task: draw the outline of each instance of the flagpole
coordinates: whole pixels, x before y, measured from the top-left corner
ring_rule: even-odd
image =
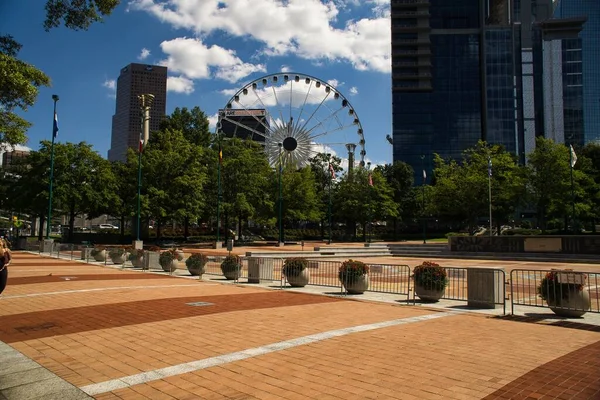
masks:
[[[328,238],[328,244],[331,244],[332,240],[332,212],[331,208],[332,204],[331,199],[331,190],[333,179],[332,167],[331,162],[331,155],[328,155],[329,171],[330,181],[329,179],[328,202],[328,225],[329,229]]]
[[[422,220],[423,230],[423,244],[426,244],[426,230],[425,209],[425,190],[426,178],[426,174],[424,166],[425,154],[421,155],[422,165],[423,176],[422,187]]]
[[[279,246],[283,246],[284,242],[283,233],[282,210],[283,201],[282,192],[282,157],[281,153],[282,153],[283,144],[278,142],[279,150],[279,208],[278,212],[279,216]]]
[[[220,135],[218,138],[218,151],[219,149],[218,158],[217,181],[218,186],[217,191],[217,236],[215,248],[220,248],[220,212],[221,190],[221,172],[222,154],[222,150],[221,146]]]
[[[490,236],[493,236],[493,232],[492,227],[493,227],[492,216],[492,192],[491,188],[492,166],[492,162],[491,157],[492,156],[488,157],[488,191],[489,213],[489,226]]]
[[[54,151],[55,137],[58,130],[56,109],[57,111],[57,101],[59,100],[59,96],[54,94],[52,98],[54,102],[53,121],[53,126],[51,144],[50,172],[49,183],[49,196],[48,211],[46,231],[46,239],[49,239],[50,235],[51,227],[52,210],[53,192],[54,166]]]
[[[570,163],[569,161],[570,169],[570,174],[571,192],[572,214],[572,227],[574,233],[575,231],[575,204],[574,189],[574,185],[573,168],[575,163],[573,161],[574,150],[572,146],[572,144],[570,144],[569,152],[570,158]]]
[[[140,103],[141,119],[140,140],[138,144],[138,182],[137,205],[137,226],[136,233],[137,241],[140,242],[141,220],[141,198],[142,176],[142,153],[149,140],[149,132],[150,110],[155,96],[151,94],[142,94],[137,96]]]

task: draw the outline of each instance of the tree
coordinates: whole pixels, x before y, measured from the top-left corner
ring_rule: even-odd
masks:
[[[321,231],[321,238],[323,239],[325,234],[324,230],[328,219],[329,205],[329,196],[330,184],[332,193],[336,190],[335,188],[337,184],[333,177],[329,168],[329,162],[333,170],[336,175],[343,170],[341,166],[341,158],[337,156],[332,156],[330,159],[328,154],[320,153],[309,159],[310,167],[314,177],[316,191],[316,195],[318,199],[319,216]]]
[[[297,170],[291,166],[285,166],[282,178],[282,193],[283,201],[282,214],[284,223],[291,224],[307,221],[318,221],[320,217],[319,206],[319,202],[316,189],[315,177],[310,166],[305,167]],[[272,182],[277,182],[277,179],[273,179]]]
[[[115,178],[114,192],[115,198],[114,204],[111,208],[111,216],[119,217],[120,223],[120,229],[121,235],[125,235],[125,225],[128,217],[133,217],[137,211],[137,176],[138,170],[137,159],[137,155],[133,149],[128,149],[127,162],[111,162],[112,173]]]
[[[196,105],[192,110],[189,110],[185,107],[182,108],[176,107],[172,114],[166,117],[160,124],[160,130],[164,130],[168,129],[175,130],[180,130],[186,140],[195,145],[206,147],[210,144],[210,140],[209,121],[204,112]]]
[[[25,143],[27,139],[25,131],[32,125],[14,112],[18,110],[25,111],[36,102],[39,86],[46,86],[50,85],[50,80],[44,73],[33,66],[17,59],[17,55],[22,46],[15,41],[12,36],[0,36],[0,82],[0,142],[5,142],[11,144]]]
[[[366,232],[367,224],[377,220],[382,220],[397,217],[398,213],[398,208],[396,204],[393,200],[393,190],[388,184],[378,169],[370,172],[362,168],[355,169],[351,175],[347,174],[340,179],[339,186],[335,198],[335,213],[340,219],[344,219],[350,222],[356,237],[355,227],[357,222],[363,227],[363,240],[366,240]],[[370,179],[372,182],[372,187],[370,184]]]
[[[147,197],[149,208],[147,212],[157,220],[157,237],[160,237],[162,225],[166,219],[182,220],[196,218],[200,216],[205,203],[205,199],[203,189],[207,179],[206,166],[201,162],[203,149],[185,140],[182,131],[167,129],[166,130],[153,132],[142,158],[143,177],[145,183],[142,187]]]
[[[531,201],[535,206],[537,213],[538,225],[542,230],[546,230],[547,220],[551,213],[566,216],[570,205],[570,177],[569,150],[563,145],[554,143],[551,139],[539,137],[536,140],[536,148],[528,157],[527,173],[528,179],[528,194]]]
[[[411,166],[401,161],[397,161],[392,164],[386,164],[382,166],[378,166],[374,169],[380,172],[393,192],[393,199],[398,208],[398,217],[393,217],[394,239],[396,238],[398,223],[401,216],[408,217],[415,214],[415,192],[413,187],[414,179],[414,172]]]
[[[581,171],[583,174],[576,173],[578,185],[582,188],[577,194],[579,217],[582,220],[587,220],[591,226],[592,231],[596,233],[596,222],[600,217],[600,144],[596,143],[588,143],[579,153],[577,162],[575,166],[575,172]]]
[[[46,31],[59,26],[63,23],[67,28],[75,30],[87,30],[93,23],[103,21],[102,17],[110,15],[115,8],[119,5],[120,0],[48,0],[45,5],[46,15],[46,19],[44,22],[44,27]]]

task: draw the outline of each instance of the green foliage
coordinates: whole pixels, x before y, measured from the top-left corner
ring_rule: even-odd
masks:
[[[5,142],[11,144],[26,143],[26,131],[32,125],[14,111],[25,111],[35,103],[39,92],[38,88],[42,86],[50,86],[50,78],[33,66],[18,59],[17,55],[21,47],[10,35],[0,36],[0,83],[0,142]]]
[[[119,257],[127,253],[127,251],[125,248],[121,247],[111,247],[109,251],[109,255],[112,259],[113,258]]]
[[[183,257],[181,253],[181,250],[178,250],[174,248],[167,250],[160,253],[159,259],[159,263],[162,267],[166,267],[170,265],[172,261],[176,260],[178,261],[182,261]]]
[[[351,284],[364,275],[369,274],[369,267],[363,262],[355,260],[350,259],[343,262],[339,269],[338,274],[339,280],[344,284]]]
[[[226,273],[238,271],[238,273],[241,269],[241,259],[239,256],[235,255],[230,255],[226,257],[225,258],[220,265],[221,269],[224,274]]]
[[[449,283],[446,270],[438,264],[433,262],[426,261],[417,266],[413,269],[413,273],[415,285],[421,286],[428,290],[442,291]]]
[[[133,249],[129,254],[128,258],[130,262],[131,261],[134,261],[143,257],[144,257],[144,250],[142,249]]]
[[[289,167],[284,169],[282,180],[283,202],[283,212],[284,222],[291,223],[302,221],[315,221],[320,220],[319,205],[314,174],[309,166],[298,170]],[[274,178],[273,181],[277,182]]]
[[[176,107],[172,114],[163,119],[160,124],[160,131],[173,130],[177,130],[182,132],[185,140],[194,145],[206,147],[210,144],[210,139],[209,122],[205,113],[197,106],[189,110],[185,107],[182,108]]]
[[[283,268],[283,272],[284,276],[297,276],[308,267],[308,260],[304,258],[288,258],[284,260]]]
[[[87,30],[93,23],[102,21],[102,17],[110,15],[119,4],[121,0],[47,0],[45,8],[46,12],[46,19],[44,22],[44,27],[46,31],[59,26],[63,23],[67,28],[75,30]]]
[[[208,257],[205,255],[201,253],[193,253],[187,258],[185,263],[187,267],[187,268],[195,270],[203,269],[205,265],[206,265],[208,261]]]
[[[572,283],[559,283],[558,278],[559,271],[549,271],[544,277],[537,288],[537,292],[540,297],[551,305],[560,306],[563,300],[569,300],[570,292],[583,291],[584,285]],[[583,273],[584,279],[588,277]],[[564,273],[573,273],[571,272],[565,271]]]

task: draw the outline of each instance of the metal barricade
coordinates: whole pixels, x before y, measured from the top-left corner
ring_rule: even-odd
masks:
[[[545,308],[549,308],[558,314],[573,314],[573,316],[587,312],[600,313],[600,273],[568,270],[536,270],[514,269],[510,275],[510,290],[511,314],[515,314],[515,306]]]
[[[409,265],[381,264],[367,264],[369,268],[369,284],[368,291],[405,295],[408,302],[411,286],[411,271]]]

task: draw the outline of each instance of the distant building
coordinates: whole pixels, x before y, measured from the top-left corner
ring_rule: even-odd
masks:
[[[269,127],[269,122],[265,109],[221,109],[218,113],[219,117],[220,129],[224,136],[230,138],[236,137],[242,139],[250,139],[259,142],[264,143]]]
[[[0,151],[0,162],[3,169],[9,169],[11,165],[15,162],[15,160],[27,157],[31,151],[31,149],[25,146],[17,145],[13,146],[7,145],[1,145],[0,147],[3,151]]]
[[[108,153],[108,160],[113,161],[125,161],[128,148],[138,149],[141,129],[141,119],[138,95],[143,94],[151,94],[155,96],[150,113],[150,132],[159,130],[159,125],[166,112],[167,68],[162,66],[132,63],[122,69],[117,81],[116,100],[116,109],[112,121],[111,147]]]
[[[584,143],[593,142],[600,140],[600,25],[600,0],[560,0],[555,3],[554,18],[570,19],[583,17],[587,20],[580,34],[581,39],[580,46],[581,60],[569,60],[581,63],[583,80],[582,79],[583,105]]]

